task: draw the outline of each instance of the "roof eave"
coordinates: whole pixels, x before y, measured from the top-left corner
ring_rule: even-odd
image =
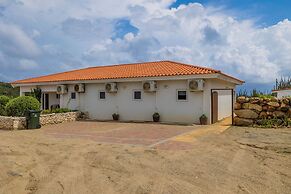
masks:
[[[241,80],[226,74],[220,72],[218,73],[217,74],[217,78],[219,79],[233,83],[237,85],[241,85],[245,83],[245,81]]]
[[[193,74],[191,75],[185,75],[167,76],[163,76],[147,77],[127,78],[110,79],[82,80],[65,80],[61,81],[45,82],[24,83],[15,83],[17,82],[12,83],[13,85],[13,87],[28,86],[32,86],[51,85],[68,84],[85,83],[97,83],[116,82],[128,82],[141,81],[154,80],[158,81],[169,80],[175,80],[192,79],[196,79],[194,78],[201,79],[206,79],[217,78],[217,74]]]

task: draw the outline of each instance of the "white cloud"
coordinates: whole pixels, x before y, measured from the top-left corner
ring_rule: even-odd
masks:
[[[21,59],[19,62],[19,68],[23,70],[29,70],[34,69],[38,67],[39,67],[37,63],[35,61],[27,59]]]
[[[40,54],[40,50],[34,41],[24,32],[17,26],[16,25],[8,24],[4,23],[0,21],[0,47],[1,51],[7,55],[14,57],[24,57],[22,56],[29,57],[34,57]]]
[[[54,0],[19,0],[14,2],[10,1],[0,2],[5,8],[0,19],[0,67],[5,63],[20,63],[19,67],[24,66],[36,69],[38,63],[41,67],[37,70],[41,73],[54,72],[61,68],[67,69],[80,67],[86,65],[98,65],[142,61],[171,59],[216,68],[250,82],[265,83],[272,83],[276,77],[291,74],[291,22],[287,20],[282,21],[275,25],[263,28],[255,25],[252,19],[244,20],[237,19],[222,8],[206,7],[198,3],[194,3],[170,9],[169,7],[175,0],[126,0],[122,1],[108,0],[104,1],[86,0],[82,1]],[[116,20],[126,19],[138,29],[138,33],[126,32],[121,37],[113,38],[116,33]],[[25,62],[21,59],[31,60]],[[31,39],[28,34],[36,40]]]
[[[132,23],[140,30],[138,36],[125,36],[123,40],[118,40],[106,45],[107,51],[115,54],[119,59],[123,61],[127,59],[132,61],[141,60],[162,60],[166,59],[177,60],[195,64],[210,66],[236,76],[249,82],[266,83],[272,83],[275,78],[283,74],[290,73],[291,54],[291,22],[287,20],[266,28],[262,28],[255,26],[251,20],[238,20],[222,12],[224,10],[216,10],[204,7],[200,4],[196,4],[183,5],[176,9],[169,9],[160,11],[159,14],[143,12],[141,18],[133,11]],[[100,60],[109,62],[114,60],[112,55],[102,56]],[[96,60],[100,59],[100,55],[93,53],[91,60]],[[123,52],[128,53],[124,59],[119,58]]]

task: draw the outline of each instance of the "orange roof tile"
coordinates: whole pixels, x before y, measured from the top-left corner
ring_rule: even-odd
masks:
[[[131,78],[148,77],[171,76],[191,75],[200,74],[208,74],[221,73],[220,71],[208,68],[190,65],[180,63],[171,61],[158,61],[156,62],[148,62],[142,63],[126,64],[107,66],[102,66],[92,67],[60,73],[44,76],[15,81],[11,84],[41,83],[46,82],[74,81],[80,80],[95,80],[112,79]]]

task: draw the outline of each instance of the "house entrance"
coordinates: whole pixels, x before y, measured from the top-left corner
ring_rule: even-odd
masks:
[[[233,117],[234,94],[234,90],[232,89],[211,89],[211,122],[212,124],[217,122],[218,121],[231,116],[231,123],[233,124]]]

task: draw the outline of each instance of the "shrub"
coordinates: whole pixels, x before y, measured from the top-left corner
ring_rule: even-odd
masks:
[[[260,127],[265,128],[282,127],[287,127],[291,125],[289,124],[291,124],[289,119],[287,118],[289,117],[285,117],[283,118],[276,118],[266,119],[268,118],[262,119],[257,121],[257,123]]]
[[[6,115],[5,107],[8,102],[9,102],[10,98],[6,96],[2,95],[1,97],[0,95],[0,115],[4,116],[5,115]]]
[[[42,114],[46,114],[59,113],[63,113],[72,112],[70,109],[66,108],[58,108],[56,109],[48,110],[44,110],[43,109]]]
[[[71,112],[71,110],[67,108],[60,108],[56,109],[54,109],[53,108],[52,113],[64,113]]]
[[[24,116],[26,111],[29,110],[38,110],[40,109],[40,105],[39,101],[35,98],[30,96],[20,96],[9,101],[6,105],[5,109],[8,116]]]
[[[44,110],[40,113],[43,114],[51,114],[51,110]]]

